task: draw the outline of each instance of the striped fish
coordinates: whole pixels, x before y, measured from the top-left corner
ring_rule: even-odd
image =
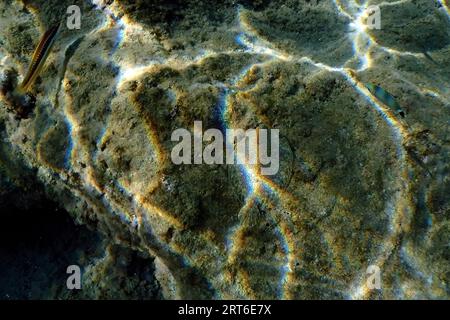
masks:
[[[18,88],[19,92],[24,93],[28,91],[32,85],[42,69],[48,56],[60,27],[59,23],[52,27],[44,33],[37,46],[33,54],[30,66],[26,75],[22,82]]]
[[[370,83],[365,83],[366,88],[381,102],[387,106],[391,108],[391,109],[402,117],[405,117],[405,113],[392,95],[388,92],[382,88],[377,85]]]

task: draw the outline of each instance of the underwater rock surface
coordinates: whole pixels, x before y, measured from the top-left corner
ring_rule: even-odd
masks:
[[[73,298],[328,299],[364,298],[370,299],[450,298],[450,18],[448,1],[416,0],[388,1],[227,0],[212,2],[199,0],[179,1],[78,1],[10,0],[0,3],[0,75],[13,68],[23,78],[40,35],[66,15],[67,6],[75,4],[81,8],[81,29],[69,30],[64,23],[44,69],[32,89],[37,104],[29,119],[19,119],[9,112],[5,101],[0,100],[0,200],[15,188],[34,197],[33,183],[45,186],[45,194],[77,222],[90,228],[94,249],[84,258],[67,255],[67,264],[83,264],[83,289],[78,296],[53,288],[51,297]],[[176,165],[171,162],[172,132],[178,128],[192,129],[194,121],[203,121],[203,128],[274,128],[280,130],[280,170],[276,176],[262,176],[250,166],[214,165]],[[392,94],[406,114],[401,118],[367,91],[365,83],[376,83]],[[362,13],[367,6],[381,5],[382,29],[370,30],[361,25]],[[381,269],[381,290],[371,290],[367,285],[367,268],[373,264]],[[77,251],[83,251],[87,241],[80,241]]]

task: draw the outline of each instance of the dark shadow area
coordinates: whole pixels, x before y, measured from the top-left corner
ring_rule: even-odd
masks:
[[[31,202],[25,205],[16,201],[23,197],[11,193],[7,193],[0,197],[0,209],[2,222],[0,226],[0,299],[56,299],[61,298],[69,293],[66,287],[67,267],[74,264],[83,266],[87,257],[99,255],[100,238],[96,232],[88,230],[87,227],[75,225],[68,213],[58,207],[54,202],[47,200],[25,200]]]
[[[2,223],[0,225],[0,300],[71,299],[126,299],[139,300],[163,298],[160,286],[154,276],[154,259],[147,255],[122,246],[108,244],[100,233],[92,230],[85,226],[75,224],[71,216],[54,202],[42,196],[43,188],[30,193],[14,187],[6,188],[0,184],[0,215]],[[65,273],[69,265],[76,265],[80,267],[82,274],[81,280],[82,290],[68,290],[66,284],[68,278],[71,274]]]

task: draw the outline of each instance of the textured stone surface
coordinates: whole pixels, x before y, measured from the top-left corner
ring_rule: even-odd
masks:
[[[81,30],[68,30],[64,25],[44,70],[31,90],[37,99],[35,111],[29,119],[17,120],[0,100],[1,155],[1,180],[2,186],[25,184],[23,176],[45,186],[47,194],[76,220],[101,234],[100,248],[108,248],[102,260],[91,257],[84,260],[83,293],[78,297],[187,298],[263,298],[267,299],[346,298],[448,298],[450,293],[450,219],[449,141],[450,120],[450,17],[446,1],[368,1],[381,6],[382,30],[363,29],[361,22],[364,6],[358,1],[222,1],[214,6],[207,1],[117,1],[74,1],[83,9]],[[259,176],[252,167],[219,165],[175,166],[170,159],[172,131],[178,128],[192,129],[194,120],[203,120],[203,128],[276,128],[280,130],[280,172],[274,177]],[[23,77],[40,33],[61,18],[71,1],[4,1],[0,6],[0,73],[15,67]],[[363,85],[375,82],[394,95],[407,116],[400,119],[370,94]],[[381,268],[382,290],[371,291],[365,286],[367,266],[376,264]]]

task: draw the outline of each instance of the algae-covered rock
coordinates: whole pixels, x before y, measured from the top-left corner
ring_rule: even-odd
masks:
[[[50,286],[25,296],[17,287],[10,297],[88,299],[128,298],[135,299],[337,299],[356,298],[379,299],[450,298],[448,251],[450,207],[449,188],[450,61],[449,10],[442,1],[371,1],[365,5],[380,5],[382,29],[374,30],[362,27],[360,18],[366,7],[361,1],[201,1],[55,1],[5,1],[0,6],[0,73],[5,84],[12,69],[22,81],[40,34],[59,20],[62,26],[43,69],[30,91],[37,104],[27,119],[19,119],[7,105],[6,93],[13,90],[2,86],[0,104],[0,213],[12,224],[14,219],[2,209],[18,210],[24,220],[28,211],[51,198],[51,207],[57,208],[58,220],[51,215],[46,254],[32,256],[45,267],[27,278],[26,286]],[[226,164],[174,164],[171,154],[178,141],[171,139],[174,131],[182,128],[194,136],[194,123],[201,120],[203,131],[213,128],[225,134],[229,129],[279,129],[279,168],[274,175],[263,176],[257,166]],[[61,270],[72,264],[82,267],[82,291],[67,291]],[[69,29],[65,23],[68,5],[78,5],[81,11],[80,29]],[[404,118],[394,113],[380,96],[388,93],[404,111]],[[367,271],[379,267],[381,287],[372,288]],[[66,245],[73,250],[55,264],[47,262]],[[368,83],[378,85],[383,93],[371,94],[367,89]],[[53,283],[41,275],[46,270],[57,279]],[[62,236],[57,229],[74,231],[75,236]],[[54,247],[51,239],[62,237],[65,243]],[[22,273],[23,265],[17,264],[11,275]],[[20,201],[33,204],[23,207],[12,204]],[[17,258],[8,252],[8,261]],[[8,294],[0,284],[0,294]]]

